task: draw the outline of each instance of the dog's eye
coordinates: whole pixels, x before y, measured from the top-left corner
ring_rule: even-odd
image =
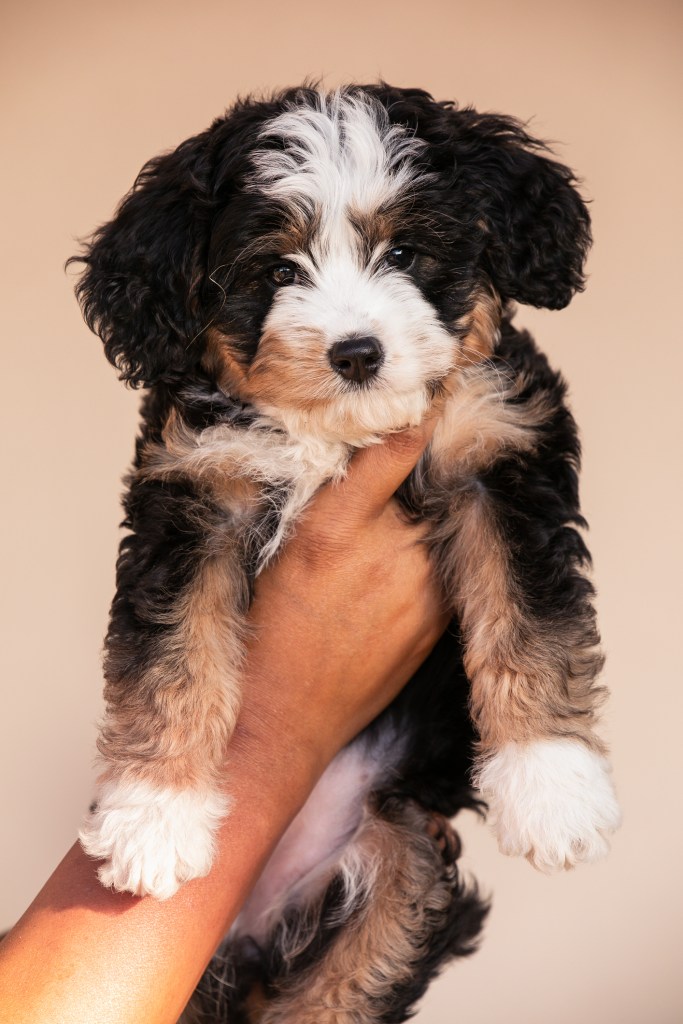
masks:
[[[396,246],[389,250],[384,259],[385,265],[398,270],[408,270],[412,265],[415,258],[415,251],[407,246]]]
[[[281,263],[272,267],[268,273],[269,281],[276,286],[281,287],[299,283],[300,279],[294,267],[290,264],[285,263]]]

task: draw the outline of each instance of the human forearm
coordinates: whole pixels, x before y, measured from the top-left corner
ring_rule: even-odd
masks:
[[[331,488],[317,496],[309,515],[276,564],[259,578],[251,614],[252,640],[244,678],[242,713],[228,752],[226,787],[233,805],[219,836],[217,858],[209,876],[188,883],[171,900],[142,899],[103,888],[95,875],[97,866],[77,845],[69,852],[0,950],[0,1018],[20,1024],[174,1024],[206,964],[239,909],[268,856],[330,759],[392,699],[436,642],[447,621],[418,530],[405,524],[388,499],[410,468],[427,440],[424,436],[408,442],[397,440],[395,449],[363,451],[342,487]]]
[[[218,836],[218,856],[210,876],[190,882],[171,900],[162,902],[104,889],[96,877],[96,864],[75,844],[0,948],[0,1005],[3,1019],[21,1024],[91,1024],[95,1020],[100,1024],[168,1024],[179,1016],[206,964],[236,914],[272,848],[305,799],[316,778],[312,760],[298,756],[284,737],[269,736],[266,762],[262,735],[244,728],[236,738],[228,768],[233,811]]]

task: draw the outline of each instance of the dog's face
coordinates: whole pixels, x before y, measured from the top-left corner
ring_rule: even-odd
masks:
[[[443,382],[460,367],[492,352],[502,302],[513,298],[548,307],[561,307],[582,283],[581,268],[589,239],[588,218],[568,170],[543,156],[542,148],[512,120],[438,104],[422,91],[352,86],[328,95],[308,88],[286,92],[269,102],[244,102],[202,134],[148,165],[113,220],[96,234],[84,258],[87,268],[78,289],[88,321],[103,337],[108,355],[128,380],[149,385],[159,381],[179,387],[204,376],[225,392],[297,428],[350,441],[419,421]]]
[[[316,96],[314,104],[298,105],[267,120],[259,130],[250,159],[251,168],[213,227],[209,259],[219,301],[206,332],[210,359],[222,386],[265,411],[323,434],[350,439],[420,421],[433,392],[454,366],[462,345],[458,332],[468,307],[469,289],[457,297],[457,247],[444,245],[444,218],[438,216],[438,179],[425,159],[426,144],[402,125],[392,125],[383,106],[370,96]]]

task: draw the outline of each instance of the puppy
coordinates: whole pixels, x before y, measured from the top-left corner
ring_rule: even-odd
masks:
[[[277,850],[212,969],[194,1002],[214,1019],[314,1022],[403,1020],[445,958],[472,951],[486,908],[456,872],[458,842],[445,819],[476,802],[470,777],[489,806],[501,849],[549,871],[601,856],[619,817],[604,746],[594,729],[603,691],[594,684],[602,664],[577,492],[579,445],[561,379],[511,318],[512,301],[558,310],[583,286],[582,266],[590,241],[589,218],[571,174],[513,119],[435,102],[426,92],[378,84],[325,92],[302,86],[263,100],[243,100],[204,132],[147,164],[111,222],[98,229],[79,260],[86,266],[77,289],[86,320],[125,382],[147,389],[134,467],[128,480],[125,527],[106,647],[106,713],[98,743],[102,769],[96,805],[80,832],[85,851],[101,860],[103,884],[164,899],[211,867],[215,828],[229,810],[219,785],[224,751],[239,712],[244,620],[255,575],[276,555],[310,498],[325,481],[342,478],[353,451],[421,420],[436,400],[442,411],[430,448],[397,495],[407,514],[428,524],[431,555],[453,612],[453,627],[395,703],[333,762]]]

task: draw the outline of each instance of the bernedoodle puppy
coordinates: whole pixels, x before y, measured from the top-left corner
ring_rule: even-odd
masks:
[[[378,84],[325,91],[307,86],[240,102],[204,132],[148,163],[115,214],[86,245],[78,291],[85,317],[125,381],[146,388],[140,437],[125,499],[125,526],[106,648],[106,712],[99,741],[102,772],[95,804],[80,835],[106,886],[164,898],[211,867],[216,826],[230,810],[220,786],[224,752],[239,712],[244,623],[254,579],[296,527],[297,516],[323,482],[341,478],[354,451],[421,420],[435,402],[441,413],[431,445],[397,495],[406,515],[428,524],[431,556],[453,612],[453,626],[392,706],[334,760],[282,841],[198,990],[186,1019],[281,1022],[391,1022],[403,1020],[443,961],[472,951],[487,908],[457,872],[459,843],[447,820],[463,807],[479,807],[472,783],[488,806],[501,848],[549,871],[601,856],[619,817],[603,743],[593,730],[603,690],[594,683],[602,664],[577,492],[579,445],[563,382],[528,336],[511,324],[513,301],[558,310],[583,286],[582,266],[590,241],[589,218],[572,174],[514,119],[434,101],[426,92]]]

